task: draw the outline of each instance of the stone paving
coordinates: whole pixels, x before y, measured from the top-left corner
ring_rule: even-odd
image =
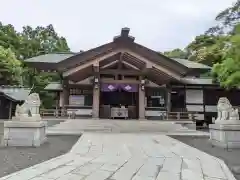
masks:
[[[48,128],[47,133],[50,134],[71,134],[78,135],[84,132],[93,132],[116,133],[157,133],[173,135],[181,135],[179,134],[188,135],[202,135],[209,136],[209,133],[205,132],[201,132],[191,129],[190,129],[185,126],[183,121],[178,124],[174,122],[166,121],[161,121],[139,120],[122,120],[100,119],[95,120],[93,119],[70,119],[56,125],[52,127]]]
[[[216,158],[169,137],[164,135],[150,134],[142,134],[92,133],[84,133],[78,141],[73,147],[70,152],[64,155],[23,170],[2,178],[0,180],[51,180],[55,179],[60,180],[235,180],[232,174],[222,160]]]

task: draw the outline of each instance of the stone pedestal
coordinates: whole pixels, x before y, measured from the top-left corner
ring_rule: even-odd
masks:
[[[240,124],[211,124],[209,125],[210,135],[210,140],[213,145],[219,147],[231,149],[232,148],[240,148]]]
[[[25,146],[37,147],[44,143],[47,140],[46,135],[46,129],[47,125],[46,122],[40,121],[8,121],[4,122],[4,132],[3,145],[6,146]]]

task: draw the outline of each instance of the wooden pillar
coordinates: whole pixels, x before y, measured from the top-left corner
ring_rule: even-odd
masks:
[[[166,101],[167,117],[168,120],[169,114],[171,111],[171,91],[172,91],[171,87],[167,86],[166,91],[167,94]]]
[[[99,103],[100,91],[99,87],[94,86],[93,89],[93,98],[92,113],[92,117],[95,118],[99,118]]]
[[[169,87],[167,90],[167,112],[171,112],[171,90]]]
[[[69,97],[70,93],[69,90],[68,81],[69,80],[65,79],[63,81],[63,105],[64,115],[67,115],[67,107],[69,104]]]
[[[56,112],[55,116],[58,117],[59,117],[60,103],[60,93],[58,90],[56,93],[56,105],[55,109],[56,107]]]
[[[144,89],[142,89],[141,85],[142,87],[141,82],[142,78],[140,76],[139,81],[140,79],[139,90],[139,104],[138,102],[139,108],[139,119],[145,119],[145,86]]]
[[[95,63],[93,67],[94,73],[93,91],[93,98],[92,113],[92,117],[98,119],[99,117],[99,112],[100,96],[100,84],[99,80],[100,82],[99,66],[99,62],[98,62],[96,63]]]

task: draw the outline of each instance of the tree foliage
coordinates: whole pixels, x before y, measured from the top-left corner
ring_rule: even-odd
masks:
[[[212,27],[206,31],[206,34],[211,34],[211,35],[215,34],[220,34],[231,33],[236,25],[239,24],[240,18],[240,0],[237,0],[232,6],[226,9],[219,13],[215,19],[218,23],[216,26]]]
[[[27,58],[35,56],[49,53],[60,52],[66,52],[70,51],[69,47],[68,47],[66,39],[63,37],[59,37],[57,33],[55,31],[53,25],[49,25],[46,27],[39,26],[34,29],[33,28],[29,26],[25,26],[23,27],[23,31],[21,34],[23,38],[24,39],[25,39],[27,43],[25,45],[27,46],[24,48],[28,48],[29,50],[25,56],[23,57]]]
[[[9,85],[16,84],[21,84],[22,82],[22,78],[21,78],[23,71],[23,69],[20,61],[16,59],[16,58],[15,54],[10,50],[12,49],[6,49],[1,46],[0,47],[0,81],[5,84],[11,84]]]
[[[194,41],[189,44],[186,48],[190,53],[189,57],[188,57],[190,60],[206,64],[211,66],[216,63],[221,62],[221,60],[224,54],[224,50],[227,45],[228,45],[228,41],[229,37],[227,36],[223,36],[217,35],[219,36],[207,35],[199,35],[201,36],[197,36]]]
[[[176,58],[187,59],[188,57],[188,52],[182,50],[178,48],[176,49],[175,49],[171,51],[165,51],[163,54],[171,58]]]
[[[53,94],[44,91],[44,87],[50,82],[54,80],[59,80],[59,75],[56,73],[38,72],[36,73],[31,67],[27,67],[24,62],[18,61],[25,59],[44,54],[51,53],[65,52],[69,52],[69,48],[67,42],[65,38],[58,35],[52,25],[49,25],[45,27],[39,26],[35,28],[28,26],[24,26],[22,32],[17,32],[13,26],[9,24],[4,26],[0,21],[0,45],[2,48],[0,52],[2,54],[8,54],[8,58],[0,55],[1,59],[0,66],[2,68],[1,73],[6,80],[3,82],[7,84],[23,83],[21,84],[31,87],[34,83],[34,87],[33,91],[39,93],[45,107],[49,107],[53,101]],[[6,76],[7,74],[12,74],[12,76]],[[16,66],[16,62],[21,63]],[[11,60],[15,57],[15,61]],[[15,66],[12,66],[14,63],[15,62]],[[13,56],[14,53],[17,56]],[[6,59],[3,62],[2,59]],[[14,67],[12,69],[9,67]]]
[[[195,37],[195,38],[182,52],[188,52],[188,59],[194,61],[212,66],[213,66],[212,73],[214,79],[219,82],[221,86],[227,88],[240,87],[240,65],[239,67],[240,59],[240,11],[240,0],[237,0],[232,6],[219,13],[216,18],[217,26],[212,27],[203,34]],[[165,53],[168,57],[175,57],[177,51],[175,50]],[[178,54],[179,58],[182,55]]]
[[[223,58],[223,61],[220,63],[215,64],[213,67],[213,72],[212,70],[213,75],[220,83],[223,87],[228,88],[236,87],[240,87],[240,33],[233,33],[236,35],[234,35],[230,38],[229,45],[226,49],[226,53]]]
[[[21,35],[26,41],[27,42],[25,48],[28,49],[27,54],[26,52],[23,56],[26,58],[28,58],[40,55],[49,53],[68,52],[70,51],[66,39],[63,37],[59,37],[59,36],[55,31],[52,25],[48,25],[50,26],[44,27],[39,26],[34,29],[32,27],[28,26],[23,27],[23,31]],[[34,84],[34,91],[38,92],[39,93],[41,97],[45,107],[50,107],[54,100],[54,95],[50,93],[45,91],[44,88],[48,84],[53,81],[58,81],[60,78],[58,74],[56,73],[38,72],[37,74],[31,69],[26,67],[27,69],[26,73],[31,74],[33,76],[29,76],[27,77],[32,77],[25,82],[29,85]],[[24,76],[26,77],[28,75],[27,74]]]
[[[24,51],[22,44],[23,46],[23,42],[20,33],[19,34],[11,24],[5,25],[3,25],[0,21],[0,46],[1,46],[6,49],[11,49],[14,53],[17,59],[21,59],[20,58],[21,55]],[[21,51],[22,49],[22,53]]]

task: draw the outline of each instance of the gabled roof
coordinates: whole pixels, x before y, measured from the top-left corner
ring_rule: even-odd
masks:
[[[30,88],[21,87],[11,86],[0,86],[0,92],[2,92],[5,96],[13,101],[25,101],[29,94],[31,90],[30,89]]]
[[[141,45],[134,42],[134,38],[129,35],[130,28],[123,28],[120,36],[116,36],[112,42],[103,45],[83,52],[77,53],[61,53],[49,54],[43,55],[25,60],[25,62],[30,63],[37,68],[47,70],[51,69],[52,70],[64,71],[73,67],[83,64],[88,61],[92,59],[114,51],[119,48],[123,48],[128,49],[153,62],[181,74],[185,74],[191,69],[202,69],[206,70],[210,68],[202,64],[193,62],[187,60],[179,59],[172,59],[165,56],[159,53]]]

